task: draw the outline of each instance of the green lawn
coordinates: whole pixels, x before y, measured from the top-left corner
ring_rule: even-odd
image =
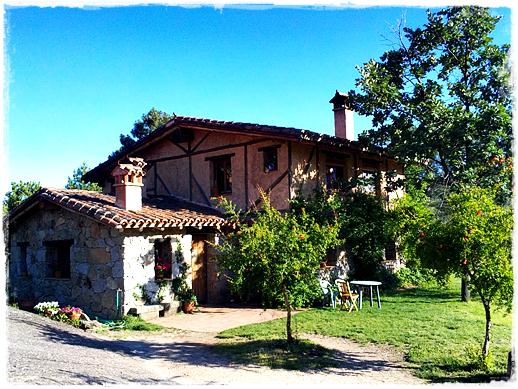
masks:
[[[448,381],[485,381],[498,378],[505,374],[507,365],[507,353],[511,350],[512,315],[499,310],[494,310],[491,347],[495,367],[490,371],[485,371],[479,368],[476,362],[479,356],[484,334],[484,311],[481,303],[475,299],[467,304],[459,301],[459,282],[454,282],[451,287],[444,289],[435,288],[406,290],[389,295],[382,295],[382,309],[371,308],[367,297],[362,311],[349,313],[328,308],[322,309],[313,309],[299,313],[293,318],[293,329],[298,333],[312,333],[337,337],[345,337],[363,343],[370,342],[390,345],[405,352],[407,361],[418,366],[416,375],[435,382]],[[284,338],[285,318],[261,324],[245,326],[219,333],[219,337],[233,340],[229,342],[223,342],[217,349],[228,355],[232,355],[241,362],[254,362],[282,367],[283,354],[279,353],[278,342],[272,341]],[[257,349],[258,342],[262,344],[261,353],[252,352]],[[275,344],[269,351],[275,355],[268,358],[268,346]],[[301,368],[305,364],[302,359],[299,364]],[[297,364],[290,363],[291,368],[296,368]],[[287,352],[285,359],[291,354]]]

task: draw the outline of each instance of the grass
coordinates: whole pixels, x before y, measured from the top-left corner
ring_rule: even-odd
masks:
[[[492,333],[491,348],[494,365],[490,370],[484,370],[479,362],[484,335],[485,320],[482,304],[475,299],[468,303],[459,302],[460,284],[456,282],[446,289],[432,288],[407,290],[388,295],[382,295],[382,309],[371,308],[367,300],[362,311],[349,313],[328,308],[308,310],[295,315],[293,319],[293,330],[297,333],[310,333],[336,337],[345,337],[361,343],[369,342],[389,345],[403,352],[408,362],[418,366],[417,374],[422,378],[437,382],[480,382],[501,378],[505,375],[507,367],[507,354],[511,349],[512,315],[499,310],[494,310]],[[254,354],[246,351],[253,342],[278,340],[285,338],[285,319],[279,319],[270,322],[240,327],[222,332],[217,336],[232,341],[236,360],[249,363],[254,359]],[[223,353],[229,348],[227,341],[217,348]],[[272,358],[282,358],[282,355],[272,348]],[[257,363],[268,357],[260,356]],[[268,353],[263,348],[262,354]]]
[[[280,339],[263,339],[246,342],[225,342],[217,345],[217,350],[228,358],[237,360],[242,364],[249,364],[265,366],[275,369],[314,371],[319,371],[331,367],[339,366],[339,362],[334,353],[326,348],[307,340],[296,340],[289,346],[285,341]]]
[[[137,331],[154,332],[166,330],[163,326],[145,321],[139,317],[129,315],[124,317],[120,320],[112,321],[101,321],[104,325],[96,330],[102,332],[110,330],[117,331],[117,332],[124,331]]]
[[[124,324],[124,329],[131,331],[158,331],[165,330],[163,326],[145,321],[138,317],[134,316],[124,316],[123,320]]]

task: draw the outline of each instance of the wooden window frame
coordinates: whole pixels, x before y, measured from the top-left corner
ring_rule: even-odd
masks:
[[[278,171],[279,158],[278,157],[278,150],[282,145],[274,145],[272,146],[266,146],[260,148],[257,150],[263,153],[263,169],[264,173],[269,173],[274,171]]]
[[[172,249],[171,238],[166,238],[164,239],[156,239],[153,241],[154,249],[154,260],[155,280],[169,280],[173,279],[172,274],[173,258],[174,254]],[[156,266],[165,266],[169,268],[167,270],[161,271]]]
[[[211,179],[211,196],[227,195],[232,194],[232,157],[236,154],[234,153],[228,154],[211,157],[208,157],[204,160],[210,161],[212,166],[211,170],[212,174]],[[225,176],[221,180],[220,174],[224,174]],[[223,165],[223,169],[220,169],[221,165]],[[229,166],[225,169],[225,165]],[[224,170],[228,170],[225,174]],[[223,183],[222,187],[219,186]]]

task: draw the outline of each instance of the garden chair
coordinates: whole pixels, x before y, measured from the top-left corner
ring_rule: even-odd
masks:
[[[323,305],[324,305],[328,296],[329,296],[331,305],[334,308],[332,309],[336,308],[336,297],[335,292],[332,285],[327,281],[325,280],[319,280],[320,285],[323,295]]]
[[[341,305],[340,309],[343,309],[344,306],[349,306],[349,313],[354,309],[358,310],[356,303],[360,295],[351,291],[350,286],[348,282],[342,279],[338,279],[334,282],[338,288],[339,294],[341,301]]]

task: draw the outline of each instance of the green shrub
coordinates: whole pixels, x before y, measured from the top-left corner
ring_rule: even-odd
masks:
[[[133,316],[124,316],[122,320],[123,321],[124,329],[134,331],[160,331],[164,329],[162,326],[145,321],[139,317]]]
[[[415,287],[435,286],[437,283],[436,279],[431,271],[427,269],[420,269],[412,267],[404,267],[399,269],[395,274],[397,285],[399,287],[405,288],[414,286]]]

